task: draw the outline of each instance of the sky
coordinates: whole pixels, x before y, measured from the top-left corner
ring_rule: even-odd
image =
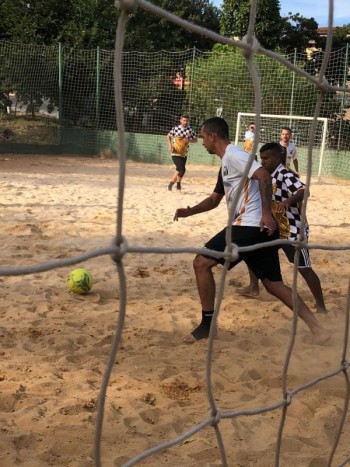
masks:
[[[281,10],[280,9],[281,16],[287,16],[289,12],[298,13],[307,18],[313,17],[321,28],[328,25],[328,0],[280,0]],[[333,26],[341,26],[350,24],[350,0],[334,0],[334,11]],[[212,0],[212,3],[221,8],[222,0]]]

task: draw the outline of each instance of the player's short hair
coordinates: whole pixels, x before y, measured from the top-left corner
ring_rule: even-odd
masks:
[[[204,121],[202,125],[201,126],[202,129],[206,132],[216,133],[221,139],[225,139],[229,138],[229,128],[227,122],[223,118],[219,117],[213,117]]]
[[[185,114],[181,114],[180,119],[184,118],[189,119],[189,115]]]
[[[282,149],[280,144],[276,142],[270,142],[265,144],[260,148],[259,152],[261,154],[267,151],[270,151],[277,155],[281,157],[282,155]]]
[[[285,130],[290,132],[292,134],[293,133],[291,128],[286,126],[284,127],[282,127],[281,131]]]

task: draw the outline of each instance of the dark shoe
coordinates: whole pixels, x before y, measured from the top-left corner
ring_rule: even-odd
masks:
[[[174,183],[172,182],[170,182],[168,186],[168,190],[171,191],[172,191],[172,188]]]

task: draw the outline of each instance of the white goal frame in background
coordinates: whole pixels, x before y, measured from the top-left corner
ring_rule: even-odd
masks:
[[[325,151],[326,151],[327,143],[328,119],[326,118],[318,117],[316,120],[322,124],[322,129],[320,141],[318,145],[320,153],[319,161],[318,174],[318,180],[320,180]],[[264,114],[260,114],[261,119],[262,118],[279,119],[284,121],[288,120],[290,121],[289,126],[292,127],[292,121],[302,120],[306,120],[312,122],[314,119],[314,117],[291,115],[282,115]],[[242,123],[243,117],[251,117],[251,120],[254,120],[256,116],[256,113],[249,113],[239,112],[237,115],[236,131],[235,140],[235,145],[238,145],[240,138],[240,134],[244,133],[246,128],[242,130]]]

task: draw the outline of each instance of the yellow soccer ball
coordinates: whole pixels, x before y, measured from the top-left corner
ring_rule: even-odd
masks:
[[[83,268],[79,268],[71,271],[68,276],[67,280],[67,284],[70,290],[75,293],[80,294],[85,294],[91,290],[93,283],[93,279],[91,273],[87,270]]]

